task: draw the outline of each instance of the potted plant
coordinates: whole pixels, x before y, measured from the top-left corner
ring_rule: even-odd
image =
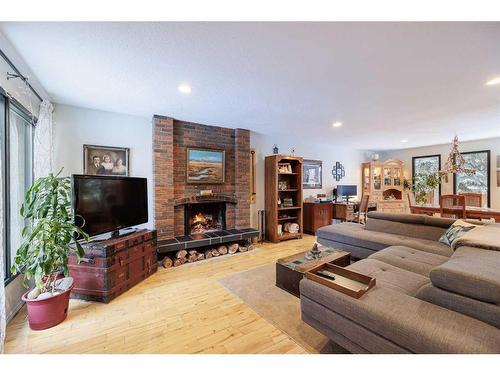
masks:
[[[23,295],[22,299],[26,302],[30,327],[35,330],[44,329],[57,325],[66,318],[72,284],[72,278],[62,278],[68,275],[68,259],[70,251],[70,245],[73,244],[78,260],[84,255],[83,248],[77,240],[78,235],[88,241],[88,235],[75,225],[71,211],[71,185],[69,177],[60,177],[61,171],[56,175],[50,174],[46,177],[37,179],[26,194],[25,200],[20,209],[20,214],[25,219],[26,225],[22,231],[23,242],[17,252],[11,269],[13,274],[24,273],[24,286],[28,289],[28,280],[34,279],[35,288]]]
[[[413,190],[415,193],[415,199],[418,204],[425,204],[427,200],[427,195],[435,190],[441,183],[441,177],[439,173],[419,173],[415,174],[412,185],[413,185]]]

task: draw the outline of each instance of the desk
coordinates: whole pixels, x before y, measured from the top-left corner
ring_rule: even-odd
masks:
[[[359,207],[359,203],[346,203],[336,202],[334,203],[333,204],[333,219],[339,220],[342,221],[353,221],[355,218],[355,212]]]
[[[473,219],[494,219],[496,223],[500,223],[500,210],[496,209],[466,206],[466,217]],[[423,214],[432,215],[440,212],[440,207],[431,205],[416,205],[411,207],[412,212],[416,214]]]

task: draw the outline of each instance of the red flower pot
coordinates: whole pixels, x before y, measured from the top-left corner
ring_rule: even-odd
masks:
[[[28,314],[29,325],[32,330],[43,330],[57,325],[66,319],[69,303],[70,294],[73,287],[73,284],[69,289],[55,296],[40,300],[27,299],[28,291],[22,296],[22,300],[26,302]]]

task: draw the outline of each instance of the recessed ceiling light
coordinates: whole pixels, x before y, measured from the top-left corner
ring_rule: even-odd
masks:
[[[190,94],[192,91],[191,87],[187,84],[180,84],[178,87],[178,91],[184,94]]]
[[[402,139],[401,142],[403,143],[407,143],[408,141],[408,139]]]
[[[500,84],[500,77],[496,77],[486,82],[486,85],[495,85]]]
[[[342,123],[340,122],[334,122],[332,125],[332,126],[337,128],[342,126]]]

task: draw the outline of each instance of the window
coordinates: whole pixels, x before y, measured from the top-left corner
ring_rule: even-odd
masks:
[[[441,168],[441,155],[429,155],[427,156],[420,156],[412,158],[412,180],[415,180],[415,176],[418,174],[428,174],[437,173]],[[434,205],[439,205],[439,199],[441,191],[441,186],[439,185],[435,190],[427,194],[427,199],[426,203]]]
[[[467,193],[481,193],[483,196],[483,207],[490,207],[490,150],[485,151],[465,152],[461,153],[465,161],[465,167],[475,169],[476,173],[472,175],[468,175],[460,173],[454,175],[454,194]]]
[[[21,232],[24,225],[24,219],[19,215],[19,210],[24,198],[25,193],[33,181],[33,140],[34,128],[29,114],[17,103],[0,94],[0,120],[2,139],[1,147],[4,156],[2,167],[2,178],[4,197],[4,215],[3,219],[5,231],[4,237],[5,261],[5,281],[9,282],[11,278],[10,267],[16,252],[22,241]]]

